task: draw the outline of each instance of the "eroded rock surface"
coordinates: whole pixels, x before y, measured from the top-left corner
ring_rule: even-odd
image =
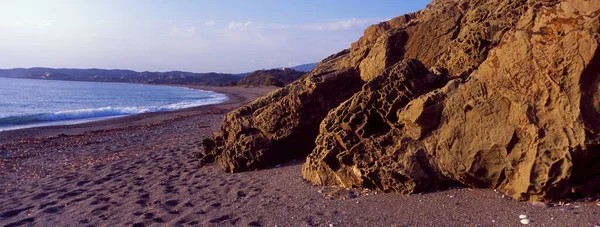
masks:
[[[369,187],[375,187],[388,191],[408,193],[435,189],[437,181],[450,179],[469,186],[496,188],[508,195],[520,200],[555,200],[572,194],[587,195],[600,191],[600,148],[598,144],[598,82],[600,75],[598,20],[600,2],[574,1],[544,2],[528,1],[526,12],[521,16],[513,28],[505,32],[498,44],[464,83],[454,80],[443,88],[415,97],[408,104],[390,105],[388,97],[405,97],[394,89],[363,90],[330,113],[323,121],[315,150],[308,158],[303,170],[306,179],[316,184]],[[364,121],[355,119],[384,119],[378,134],[364,134]],[[394,79],[384,73],[384,78]]]
[[[227,115],[220,132],[204,141],[204,161],[218,160],[226,171],[234,172],[264,167],[310,154],[303,168],[303,176],[313,184],[351,187],[368,187],[406,194],[437,189],[448,183],[459,183],[474,187],[491,187],[520,200],[554,200],[573,195],[581,196],[600,192],[600,55],[600,1],[576,0],[434,0],[426,9],[368,27],[363,36],[348,49],[326,58],[309,74],[289,85]]]
[[[424,191],[438,188],[446,179],[442,176],[436,163],[432,162],[432,156],[422,144],[413,142],[438,125],[430,120],[441,114],[442,106],[436,106],[436,97],[432,97],[412,106],[403,116],[402,110],[413,100],[433,90],[446,82],[445,76],[432,74],[418,60],[404,60],[388,68],[383,74],[369,81],[361,91],[329,113],[320,125],[320,134],[316,140],[317,147],[310,155],[303,169],[304,177],[312,183],[320,185],[338,185],[346,187],[376,187],[386,191],[391,191],[405,194]],[[408,135],[407,142],[398,139]],[[411,136],[414,140],[410,141]]]
[[[314,148],[314,139],[318,132],[318,125],[330,109],[347,99],[359,89],[363,83],[357,71],[351,68],[345,68],[323,73],[311,73],[305,78],[273,92],[249,104],[231,112],[225,118],[220,132],[215,133],[212,137],[204,140],[203,145],[205,152],[200,162],[211,162],[216,158],[227,172],[236,172],[264,168],[274,164],[305,156]]]

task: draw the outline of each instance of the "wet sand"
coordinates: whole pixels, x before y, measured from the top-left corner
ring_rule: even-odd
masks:
[[[518,216],[525,213],[532,221],[530,226],[594,226],[600,223],[600,206],[595,198],[560,206],[544,207],[511,200],[492,190],[459,188],[438,192],[407,196],[380,193],[373,191],[315,187],[302,180],[301,165],[304,160],[297,160],[272,169],[234,174],[223,173],[219,166],[214,165],[198,168],[194,153],[199,151],[201,141],[219,128],[223,115],[233,109],[258,97],[272,89],[231,87],[205,89],[227,94],[231,100],[221,104],[160,113],[149,113],[76,125],[47,127],[0,132],[0,226],[195,226],[452,226],[522,226]]]

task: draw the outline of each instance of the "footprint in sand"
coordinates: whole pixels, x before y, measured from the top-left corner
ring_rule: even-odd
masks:
[[[164,204],[170,207],[174,207],[178,205],[179,203],[179,201],[177,200],[168,200],[170,201],[166,201]]]
[[[50,193],[42,192],[44,193],[40,193],[32,197],[31,200],[36,200],[44,198],[48,196],[49,194]]]
[[[209,220],[209,223],[220,224],[218,223],[223,223],[229,221],[231,225],[232,224],[235,225],[239,219],[240,218],[234,219],[233,219],[231,215],[225,215]]]
[[[11,227],[22,226],[24,225],[33,223],[36,220],[33,218],[27,218],[16,222],[10,223],[4,226],[5,227]]]
[[[55,207],[50,207],[42,211],[45,213],[52,214],[60,212],[62,210],[63,206],[53,206]]]
[[[52,201],[50,202],[41,204],[39,208],[41,210],[49,206],[51,206],[57,204],[57,203],[56,201]]]
[[[85,192],[85,190],[77,189],[79,190],[75,190],[62,195],[59,197],[57,198],[60,199],[64,199],[72,197],[77,196]]]
[[[1,218],[8,218],[13,217],[19,214],[24,211],[28,210],[36,206],[30,206],[28,207],[7,211],[1,214],[0,215]]]
[[[108,210],[110,206],[108,205],[104,205],[106,206],[103,206],[99,208],[94,209],[91,213],[96,216],[97,216],[103,213]]]

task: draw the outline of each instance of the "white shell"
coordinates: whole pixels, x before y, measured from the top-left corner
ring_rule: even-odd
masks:
[[[528,225],[530,223],[530,219],[524,218],[526,219],[522,219],[520,220],[521,224]]]
[[[528,218],[528,216],[523,214],[519,216],[520,219],[524,219]]]

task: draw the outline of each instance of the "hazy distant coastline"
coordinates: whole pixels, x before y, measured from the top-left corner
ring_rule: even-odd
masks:
[[[41,79],[48,80],[86,81],[99,82],[115,82],[130,83],[153,84],[169,84],[192,85],[215,85],[217,86],[236,83],[245,77],[251,74],[252,72],[234,74],[213,72],[203,73],[196,73],[180,71],[158,72],[139,72],[131,70],[109,69],[78,69],[33,67],[35,68],[26,68],[0,69],[0,77],[13,78]],[[316,63],[295,66],[289,68],[299,71],[306,72],[312,70],[316,65]]]

